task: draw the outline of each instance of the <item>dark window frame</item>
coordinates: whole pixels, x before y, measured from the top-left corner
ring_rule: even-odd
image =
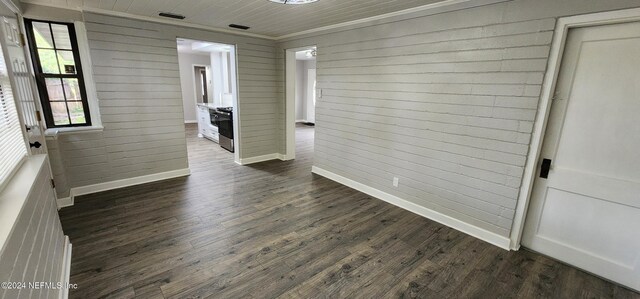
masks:
[[[45,120],[48,128],[83,127],[91,126],[92,124],[82,66],[80,59],[78,43],[74,24],[70,23],[24,18],[29,49],[34,67],[34,71],[39,94]],[[60,69],[61,74],[52,74],[44,73],[41,63],[35,38],[33,32],[33,22],[48,23],[50,27],[52,37],[53,49],[55,51],[64,49],[58,49],[55,44],[55,39],[51,28],[51,24],[62,25],[67,26],[75,65],[76,74],[65,74],[64,70]],[[55,125],[46,84],[46,78],[60,78],[61,80],[66,78],[77,79],[80,91],[81,99],[86,123],[78,124],[71,123],[64,125]],[[71,117],[68,107],[65,93],[65,106],[67,109],[68,117]],[[63,94],[65,92],[63,87]]]

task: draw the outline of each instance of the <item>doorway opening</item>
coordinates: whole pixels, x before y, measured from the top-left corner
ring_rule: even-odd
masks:
[[[178,38],[177,43],[185,126],[189,155],[190,165],[197,163],[194,159],[214,157],[219,160],[239,161],[239,140],[238,127],[239,119],[237,100],[236,50],[234,45],[224,44],[206,41]]]
[[[196,95],[196,99],[197,103],[208,103],[209,101],[208,96],[208,92],[210,88],[209,84],[210,84],[209,78],[210,70],[210,66],[202,66],[194,65],[194,75],[196,79],[194,80],[196,85],[195,89]]]
[[[286,141],[287,147],[285,159],[288,160],[295,159],[296,151],[313,151],[313,147],[315,132],[317,92],[316,67],[316,62],[317,50],[316,45],[293,49],[286,50]]]

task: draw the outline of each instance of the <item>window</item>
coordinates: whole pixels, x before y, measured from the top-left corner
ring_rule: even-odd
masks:
[[[2,49],[0,49],[0,190],[2,190],[5,184],[23,160],[27,154],[26,143],[22,135],[22,131],[15,104]]]
[[[87,97],[79,54],[74,25],[69,23],[65,23],[31,20],[25,20],[26,29],[33,62],[35,74],[46,122],[48,128],[61,127],[91,126],[91,121]]]

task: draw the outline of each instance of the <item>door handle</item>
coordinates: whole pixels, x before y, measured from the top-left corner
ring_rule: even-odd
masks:
[[[552,160],[550,159],[543,159],[542,161],[540,175],[541,178],[547,179],[550,169]]]
[[[29,142],[31,143],[29,143],[30,147],[40,148],[43,145],[39,142],[37,141],[33,143]]]

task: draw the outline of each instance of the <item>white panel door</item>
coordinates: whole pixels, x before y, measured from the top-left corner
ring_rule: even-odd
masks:
[[[316,69],[309,69],[307,76],[307,99],[306,108],[307,106],[306,118],[307,122],[315,123],[315,114],[316,92]]]
[[[25,127],[25,132],[29,140],[31,154],[46,154],[47,150],[44,133],[44,124],[40,116],[39,103],[35,91],[34,80],[30,68],[29,62],[26,58],[25,51],[25,47],[22,41],[20,29],[17,18],[5,16],[0,18],[0,32],[5,43],[6,47],[6,51],[5,56],[7,60],[7,65],[11,81],[15,96],[16,104],[21,114],[21,118]]]
[[[539,176],[535,181],[522,242],[527,247],[640,291],[640,22],[573,29],[569,31],[566,46],[538,167]],[[548,178],[542,178],[544,159],[550,160]]]

